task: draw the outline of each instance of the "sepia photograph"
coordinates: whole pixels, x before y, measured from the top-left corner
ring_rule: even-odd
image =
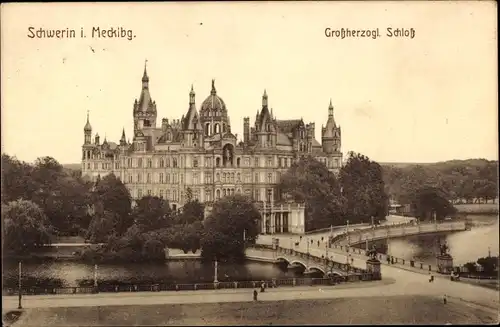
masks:
[[[499,324],[499,247],[497,3],[493,1],[317,1],[195,2],[7,3],[1,4],[1,140],[2,324],[7,327],[72,326],[280,325]]]

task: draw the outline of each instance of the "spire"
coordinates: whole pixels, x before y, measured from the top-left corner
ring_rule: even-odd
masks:
[[[89,110],[87,110],[87,119],[86,123],[84,127],[84,131],[87,132],[91,132],[92,130],[92,128],[89,121]]]
[[[332,104],[332,100],[330,98],[330,102],[328,110],[328,115],[330,119],[330,117],[333,118],[333,109],[334,109]]]
[[[120,141],[120,145],[125,145],[126,143],[126,139],[124,127],[123,126],[122,135]]]
[[[191,85],[190,98],[189,104],[192,105],[190,104],[195,104],[195,94],[194,90],[193,85]]]
[[[262,107],[267,107],[268,105],[268,98],[266,90],[264,90],[264,93],[262,97]]]
[[[216,95],[215,83],[215,79],[212,79],[212,84],[211,95]]]
[[[142,84],[143,88],[148,88],[149,76],[148,78],[147,71],[147,58],[145,61],[144,67],[144,71],[142,79]]]

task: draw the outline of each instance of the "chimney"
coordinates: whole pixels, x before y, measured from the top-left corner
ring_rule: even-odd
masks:
[[[244,143],[248,143],[250,138],[250,128],[249,117],[245,117],[244,120],[244,136],[243,141]]]

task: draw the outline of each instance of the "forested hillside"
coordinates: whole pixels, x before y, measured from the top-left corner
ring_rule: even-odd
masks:
[[[416,189],[424,187],[432,187],[440,189],[450,201],[472,203],[487,202],[494,199],[498,196],[498,161],[490,161],[483,159],[469,159],[467,160],[454,160],[429,164],[382,164],[384,179],[386,190],[391,199],[403,204],[410,203],[412,194],[415,194]]]

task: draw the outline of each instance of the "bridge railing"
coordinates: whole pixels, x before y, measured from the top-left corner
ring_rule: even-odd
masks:
[[[467,227],[465,221],[455,221],[451,222],[444,222],[432,223],[434,222],[418,223],[410,222],[398,224],[375,226],[371,228],[357,230],[347,233],[345,232],[330,239],[330,243],[337,243],[348,238],[351,244],[363,242],[367,240],[371,240],[375,238],[381,238],[391,236],[400,236],[417,234],[430,232],[443,231],[465,230]],[[385,231],[385,233],[381,234],[379,233]]]
[[[102,292],[106,293],[111,292],[115,293],[122,292],[150,292],[173,291],[191,291],[204,290],[227,289],[239,289],[260,288],[263,282],[266,288],[272,288],[282,286],[288,287],[301,286],[328,285],[335,285],[339,283],[362,281],[369,281],[374,279],[372,274],[368,273],[364,273],[345,277],[325,278],[300,278],[278,279],[255,281],[225,281],[216,283],[172,284],[142,284],[120,285],[114,285],[100,284],[96,287],[73,287],[51,288],[35,287],[37,288],[22,288],[22,295],[46,295],[69,294],[89,294]],[[7,288],[2,290],[3,296],[12,296],[18,294],[18,289]]]

